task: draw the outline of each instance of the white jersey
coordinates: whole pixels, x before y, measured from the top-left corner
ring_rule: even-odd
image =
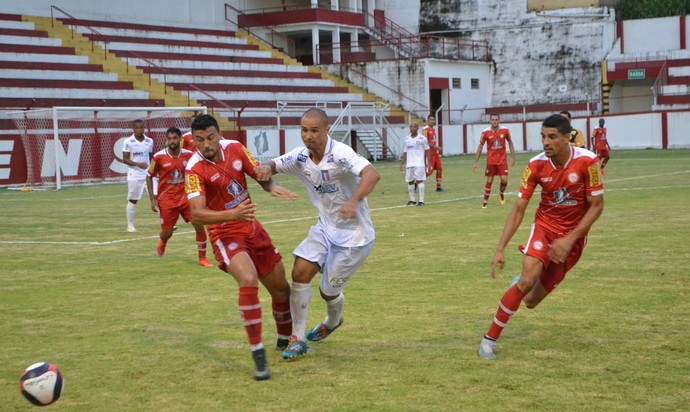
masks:
[[[405,139],[405,145],[404,152],[407,153],[406,158],[406,167],[425,167],[425,151],[430,149],[428,141],[425,137],[419,134],[413,138],[410,134]]]
[[[295,175],[304,183],[312,203],[319,211],[319,224],[323,225],[329,241],[338,246],[347,247],[358,247],[366,245],[374,240],[375,234],[366,197],[359,203],[356,218],[349,220],[341,220],[338,215],[341,206],[349,199],[356,189],[360,181],[359,174],[370,162],[359,155],[348,146],[333,140],[329,136],[323,159],[316,165],[309,156],[310,152],[306,147],[299,147],[281,156],[274,159],[277,172]]]
[[[128,166],[128,171],[127,180],[141,180],[146,179],[148,167],[150,164],[150,157],[153,152],[153,140],[149,137],[145,135],[143,141],[136,140],[133,133],[131,136],[126,139],[123,145],[123,152],[130,152],[130,160],[138,163],[142,162],[147,164],[147,167],[143,169],[135,166]]]

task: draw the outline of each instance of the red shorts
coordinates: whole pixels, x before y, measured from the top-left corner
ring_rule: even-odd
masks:
[[[160,225],[163,230],[167,230],[172,229],[175,225],[177,221],[179,216],[182,216],[185,222],[189,222],[192,216],[191,211],[189,204],[185,204],[177,207],[171,208],[161,208],[160,213]]]
[[[235,235],[230,233],[224,234],[219,238],[213,241],[212,244],[214,255],[218,262],[221,270],[226,271],[226,266],[235,255],[241,252],[246,252],[253,261],[260,279],[270,273],[282,258],[281,254],[273,244],[269,235],[258,221],[255,221],[255,229],[253,234],[249,236],[242,234]]]
[[[579,261],[586,243],[586,237],[578,239],[572,249],[565,262],[558,264],[552,263],[548,255],[551,242],[562,236],[560,236],[548,231],[541,227],[533,224],[531,233],[523,252],[525,254],[539,259],[544,264],[544,269],[540,277],[540,281],[548,293],[553,291],[564,278],[567,272]]]
[[[609,151],[607,147],[603,147],[605,148],[598,148],[596,149],[598,157],[602,158],[609,158]]]
[[[427,170],[426,175],[429,176],[433,173],[434,170],[437,170],[442,171],[442,164],[440,156],[438,154],[436,155],[432,155],[431,158],[430,162],[427,166]]]
[[[508,167],[507,161],[500,164],[486,164],[485,175],[486,177],[503,176],[508,175]]]

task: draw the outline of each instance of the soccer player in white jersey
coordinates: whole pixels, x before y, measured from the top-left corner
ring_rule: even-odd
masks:
[[[281,356],[285,359],[291,360],[306,353],[308,348],[306,340],[315,341],[323,340],[343,324],[342,313],[345,299],[342,292],[349,279],[368,257],[374,243],[375,233],[366,197],[374,188],[380,177],[376,169],[350,147],[330,138],[327,114],[323,110],[314,108],[306,111],[301,118],[301,137],[305,147],[299,147],[257,168],[257,181],[268,180],[273,174],[282,173],[297,175],[305,186],[313,205],[318,209],[319,218],[306,237],[294,251],[295,260],[292,272],[292,288],[290,301],[293,323],[293,335]],[[324,321],[306,333],[307,310],[311,297],[310,281],[321,271],[320,292],[326,303],[327,316]]]
[[[133,134],[124,141],[123,148],[123,161],[128,167],[127,181],[128,187],[128,200],[126,208],[127,226],[127,232],[135,232],[137,231],[134,225],[134,220],[137,202],[141,199],[143,192],[146,187],[146,181],[147,171],[153,156],[153,140],[144,134],[144,122],[138,119],[133,122]]]
[[[409,200],[407,206],[413,205],[424,206],[425,194],[426,164],[430,164],[430,147],[427,139],[418,133],[419,127],[417,123],[410,124],[410,134],[405,139],[405,145],[400,166],[401,171],[406,170],[406,175],[405,180],[408,185]],[[419,203],[415,199],[415,187],[419,192]]]

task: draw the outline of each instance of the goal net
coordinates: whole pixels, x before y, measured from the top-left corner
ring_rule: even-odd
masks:
[[[52,188],[58,190],[64,185],[81,185],[111,182],[121,182],[126,179],[127,167],[122,160],[122,148],[124,140],[132,134],[133,121],[139,119],[144,121],[146,135],[154,139],[154,152],[163,148],[165,144],[165,131],[170,127],[178,127],[183,133],[189,130],[193,116],[206,113],[206,107],[169,107],[165,108],[137,107],[55,107],[47,109],[38,109],[6,113],[14,122],[21,135],[26,155],[27,173],[27,186],[35,188]]]

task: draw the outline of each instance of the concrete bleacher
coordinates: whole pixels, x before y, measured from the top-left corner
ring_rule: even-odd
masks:
[[[45,30],[37,30],[34,23],[23,21],[20,15],[0,14],[1,29],[0,36],[0,107],[25,109],[30,108],[60,106],[159,106],[164,104],[160,99],[152,99],[148,91],[142,90],[135,90],[131,82],[120,82],[116,73],[104,73],[102,65],[90,64],[87,56],[78,55],[73,47],[65,47],[60,39],[50,38]]]
[[[352,93],[347,86],[337,85],[331,80],[270,50],[265,50],[230,31],[208,30],[137,24],[61,19],[64,24],[94,41],[104,42],[106,48],[112,53],[153,77],[201,104],[218,109],[235,108],[235,116],[241,111],[241,123],[244,127],[253,126],[275,126],[278,103],[287,101],[358,102],[364,100],[363,93]],[[282,118],[282,125],[298,125],[299,115],[293,114]]]

